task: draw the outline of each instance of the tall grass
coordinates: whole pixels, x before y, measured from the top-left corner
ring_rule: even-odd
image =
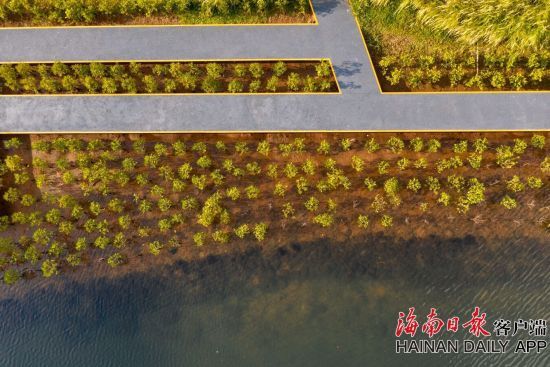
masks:
[[[398,13],[414,14],[417,23],[437,33],[446,34],[467,45],[474,45],[484,47],[493,47],[504,46],[512,53],[521,53],[548,49],[550,44],[549,28],[550,4],[549,0],[362,0],[361,2],[375,6],[388,7]]]

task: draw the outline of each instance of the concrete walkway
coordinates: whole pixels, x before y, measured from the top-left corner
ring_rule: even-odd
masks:
[[[160,59],[305,58],[332,58],[343,95],[207,96],[65,97],[0,97],[0,131],[107,131],[176,130],[180,131],[259,130],[356,130],[403,129],[412,130],[435,129],[550,129],[550,93],[511,94],[380,95],[357,27],[346,0],[313,0],[319,26],[185,27],[50,29],[0,30],[0,61],[13,61]]]

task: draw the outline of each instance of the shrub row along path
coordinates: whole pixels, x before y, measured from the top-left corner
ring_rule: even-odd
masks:
[[[289,58],[332,58],[343,95],[197,96],[38,97],[0,97],[0,131],[50,131],[223,130],[297,130],[459,129],[550,129],[550,95],[544,93],[496,94],[381,95],[379,91],[355,21],[346,0],[312,0],[319,22],[319,26],[260,26],[100,28],[0,30],[0,61],[164,59]]]

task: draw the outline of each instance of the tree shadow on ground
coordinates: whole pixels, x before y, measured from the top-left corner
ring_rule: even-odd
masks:
[[[362,63],[346,61],[339,65],[334,65],[334,69],[338,77],[339,76],[352,76],[360,72],[363,65]]]
[[[345,61],[340,66],[334,65],[334,69],[337,77],[350,77],[360,72],[363,65],[362,63]],[[361,85],[358,84],[352,81],[346,82],[340,82],[339,84],[341,89],[362,89]]]
[[[337,7],[340,0],[312,0],[314,10],[317,16],[322,17],[333,13],[335,8]]]

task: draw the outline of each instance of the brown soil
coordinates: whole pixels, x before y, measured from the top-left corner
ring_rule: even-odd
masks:
[[[132,215],[133,223],[127,234],[128,244],[123,251],[130,264],[108,271],[108,276],[122,275],[130,271],[145,271],[151,267],[172,264],[178,260],[191,261],[214,255],[241,253],[252,247],[260,246],[263,251],[273,251],[293,243],[312,243],[323,239],[343,245],[379,236],[391,237],[395,242],[439,238],[443,240],[469,236],[494,242],[512,238],[525,238],[544,243],[548,238],[548,226],[550,222],[550,180],[538,167],[550,149],[537,150],[529,146],[514,169],[503,169],[495,164],[495,147],[501,144],[510,145],[516,137],[529,141],[532,133],[515,132],[497,133],[396,133],[340,134],[328,133],[294,134],[104,134],[73,135],[83,140],[119,138],[123,142],[124,150],[123,157],[132,157],[140,162],[135,172],[149,171],[151,181],[167,188],[167,196],[174,200],[190,195],[197,197],[201,205],[216,190],[236,186],[241,189],[241,198],[234,202],[224,197],[222,204],[231,214],[231,225],[214,224],[213,228],[205,228],[196,223],[196,213],[182,212],[178,204],[167,213],[141,215],[132,201],[133,193],[144,196],[153,183],[149,184],[146,191],[132,181],[122,189],[113,184],[112,193],[105,197],[96,193],[84,198],[77,184],[64,185],[60,173],[54,166],[60,154],[33,152],[33,156],[47,160],[51,167],[46,172],[50,180],[41,190],[53,194],[70,194],[83,203],[95,200],[105,207],[109,198],[119,197],[126,202],[125,213]],[[156,142],[170,143],[179,140],[185,141],[189,151],[181,158],[171,156],[162,159],[162,163],[176,169],[184,161],[194,163],[200,155],[189,150],[192,143],[201,141],[208,144],[208,154],[218,169],[224,159],[232,159],[235,166],[243,168],[247,162],[257,161],[263,169],[261,175],[238,178],[224,172],[225,182],[219,189],[210,184],[204,191],[199,191],[189,183],[184,192],[179,194],[171,192],[158,174],[141,166],[142,156],[130,150],[131,141],[139,138],[146,139],[148,153]],[[485,202],[471,207],[467,214],[458,213],[455,206],[444,207],[436,203],[437,197],[425,188],[415,195],[404,188],[409,178],[418,177],[422,182],[429,175],[439,178],[442,184],[442,191],[450,192],[455,199],[457,194],[446,186],[446,177],[452,174],[477,178],[485,184]],[[463,139],[472,140],[485,136],[491,144],[485,153],[481,170],[472,170],[466,161],[467,154],[459,154],[466,163],[463,167],[439,174],[435,169],[435,161],[454,156],[451,145]],[[443,147],[439,153],[413,152],[407,149],[397,155],[384,148],[373,154],[368,153],[361,147],[367,139],[373,137],[382,145],[391,136],[399,136],[408,145],[408,140],[415,137],[440,139]],[[219,244],[208,238],[204,246],[198,248],[191,239],[195,232],[204,231],[210,233],[218,229],[230,231],[238,225],[245,223],[252,225],[260,222],[268,223],[269,227],[265,241],[257,242],[250,233],[243,241],[233,235],[229,243]],[[370,206],[376,194],[382,193],[383,181],[396,176],[400,182],[402,203],[398,208],[390,205],[384,213],[393,216],[393,227],[383,228],[379,221],[382,213],[375,213]],[[314,186],[323,176],[322,162],[328,157],[333,158],[351,181],[351,190],[339,189],[320,194]],[[293,179],[287,179],[281,171],[286,162],[302,163],[308,157],[318,164],[316,175],[307,177],[311,187],[307,193],[299,195],[293,186],[296,178],[306,176],[301,173]],[[136,233],[137,226],[150,226],[156,229],[156,220],[175,213],[185,213],[185,223],[177,226],[167,233],[153,231],[149,238],[139,238]],[[544,185],[539,191],[527,188],[521,193],[511,193],[506,188],[506,181],[516,174],[525,182],[528,175],[543,178]],[[333,226],[323,229],[312,221],[314,215],[325,212],[329,197],[337,203]],[[280,143],[291,143],[295,137],[307,138],[306,153],[293,153],[284,158],[275,148]],[[107,269],[105,259],[113,249],[103,252],[91,247],[84,255],[84,262],[100,269]],[[164,248],[159,256],[150,255],[145,244],[156,239],[164,243],[173,236],[178,236],[178,246],[172,249]],[[404,157],[413,160],[424,156],[429,162],[428,168],[423,170],[412,168],[401,171],[396,167],[396,161]],[[264,139],[270,142],[273,149],[268,159],[256,152],[256,143]],[[314,152],[322,138],[331,141],[332,148],[330,156],[322,156]],[[352,155],[360,156],[367,163],[364,171],[358,174],[349,166]],[[497,204],[506,193],[517,199],[518,207],[513,210],[508,210]],[[319,210],[314,214],[305,210],[303,204],[312,195],[320,200]],[[272,194],[275,182],[286,183],[289,188],[286,198],[278,198]],[[279,163],[279,179],[275,181],[265,176],[267,163]],[[254,200],[246,199],[243,188],[252,184],[260,188],[260,197]],[[285,202],[291,202],[297,212],[293,218],[284,219],[281,209]],[[22,233],[30,233],[22,226],[11,226],[4,235],[17,239]],[[251,152],[241,155],[234,153],[233,143],[247,141]],[[105,210],[99,217],[112,224],[111,236],[116,232],[116,216]],[[337,146],[341,138],[355,139],[351,151],[343,152]],[[370,222],[368,229],[360,229],[356,224],[358,214],[368,214]],[[380,160],[390,161],[391,167],[388,174],[379,175],[376,164]],[[363,181],[366,176],[376,179],[378,186],[372,193],[365,189]],[[92,237],[79,228],[68,238],[60,238],[68,243],[80,236]],[[221,139],[228,147],[228,152],[219,152],[212,145]],[[53,140],[59,135],[32,135],[31,140]],[[45,210],[51,206],[40,202],[32,210]],[[418,210],[421,202],[427,202],[430,208],[425,212]],[[33,277],[38,271],[27,266],[26,276]],[[212,172],[193,166],[196,174]],[[64,265],[64,271],[77,271]],[[550,139],[550,132],[543,132],[546,139]],[[72,162],[74,155],[68,154],[67,158]]]

